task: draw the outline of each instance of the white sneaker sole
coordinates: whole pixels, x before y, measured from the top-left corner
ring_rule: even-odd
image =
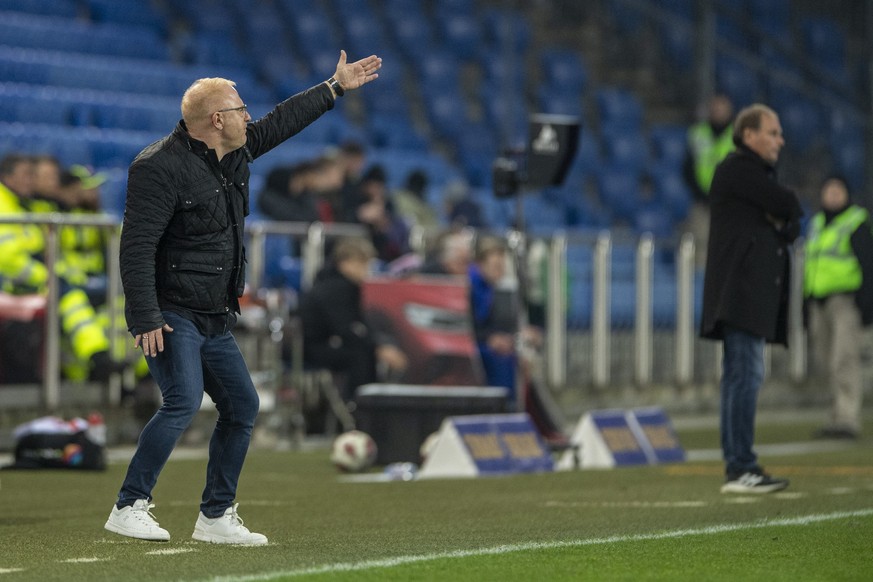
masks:
[[[169,541],[170,537],[169,533],[164,533],[144,534],[144,533],[124,528],[115,524],[108,520],[104,526],[106,530],[120,535],[132,538],[150,541]]]
[[[787,483],[774,484],[768,485],[756,486],[752,487],[744,485],[732,483],[725,483],[721,488],[721,493],[757,494],[764,494],[779,491],[788,487]]]
[[[196,530],[192,535],[192,539],[203,542],[217,544],[244,545],[266,545],[268,542],[267,538],[257,538],[250,540],[241,540],[234,538],[229,538]]]

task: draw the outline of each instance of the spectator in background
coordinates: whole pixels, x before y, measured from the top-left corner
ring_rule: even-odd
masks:
[[[467,230],[451,231],[445,233],[437,240],[435,255],[425,262],[419,271],[421,274],[432,275],[467,276],[472,260],[472,234]]]
[[[361,197],[363,201],[357,208],[357,218],[360,223],[366,225],[369,229],[371,239],[376,249],[378,259],[386,263],[393,261],[408,252],[408,240],[409,234],[407,226],[400,218],[395,215],[391,202],[388,198],[387,181],[384,169],[380,166],[372,166],[361,179],[360,188]]]
[[[27,202],[27,209],[33,212],[65,212],[72,208],[78,201],[78,193],[76,189],[62,188],[61,183],[62,166],[56,157],[48,155],[40,155],[33,158],[33,169],[34,179],[32,193]]]
[[[474,261],[469,267],[471,305],[474,331],[488,385],[506,387],[509,391],[509,407],[513,408],[516,395],[516,367],[515,334],[517,327],[516,314],[507,309],[505,303],[500,303],[497,299],[497,287],[506,275],[507,249],[503,239],[491,236],[483,236],[477,242]]]
[[[410,226],[416,225],[425,228],[433,229],[439,225],[439,219],[436,212],[428,203],[426,199],[426,190],[428,183],[427,174],[421,170],[415,170],[408,175],[404,187],[394,192],[393,199],[397,214]]]
[[[345,201],[344,184],[345,176],[343,166],[339,156],[335,153],[328,153],[312,162],[308,185],[315,200],[320,220],[324,223],[353,221],[354,211],[360,203],[359,198],[351,198]]]
[[[457,228],[471,227],[472,228],[482,228],[488,226],[482,215],[482,211],[480,205],[472,198],[470,190],[467,184],[461,181],[454,181],[447,186],[444,196],[446,207],[447,218],[450,225]]]
[[[60,281],[60,295],[58,305],[61,328],[75,358],[85,363],[86,375],[97,381],[106,381],[111,373],[121,370],[121,365],[113,362],[109,354],[110,343],[104,326],[100,321],[83,287],[87,282],[87,275],[80,266],[70,262],[70,257],[62,253],[53,268]],[[30,224],[0,224],[0,273],[4,291],[15,294],[46,293],[49,273],[45,260],[45,240],[42,227]],[[34,188],[34,161],[30,157],[12,154],[0,160],[0,214],[25,215],[31,212],[27,208],[38,200],[33,198]],[[43,176],[42,188],[60,189],[59,180],[47,179]]]
[[[366,163],[366,151],[363,145],[355,141],[347,141],[340,146],[337,158],[342,174],[342,183],[337,200],[334,219],[337,222],[357,222],[356,212],[358,207],[362,202],[360,192],[361,181]]]
[[[812,218],[806,243],[805,288],[809,317],[809,332],[816,369],[824,379],[833,396],[830,424],[817,431],[816,437],[857,439],[861,431],[862,380],[861,365],[862,327],[873,323],[873,238],[868,212],[851,202],[846,182],[839,178],[828,178],[821,188],[821,210]]]
[[[353,401],[357,386],[377,381],[377,370],[379,366],[398,372],[405,370],[407,363],[406,355],[387,338],[374,332],[364,318],[361,294],[361,285],[369,274],[371,261],[376,257],[376,250],[369,240],[353,237],[339,240],[333,249],[332,260],[317,275],[312,287],[302,298],[299,310],[303,331],[304,362],[309,366],[328,369],[343,376],[340,388],[342,398],[347,402]]]
[[[756,104],[742,110],[735,121],[733,137],[737,149],[717,167],[711,187],[711,236],[706,262],[701,333],[703,338],[723,340],[723,371],[721,381],[721,439],[727,479],[721,489],[722,493],[767,493],[788,487],[788,480],[770,477],[758,464],[753,445],[757,396],[764,376],[764,348],[766,342],[787,344],[787,308],[790,283],[790,244],[797,238],[802,211],[795,193],[776,182],[775,167],[784,141],[778,115],[766,105]]]
[[[258,207],[265,216],[273,220],[299,222],[311,222],[320,220],[312,187],[312,181],[315,164],[311,162],[303,162],[291,167],[279,167],[271,171],[267,178],[264,189],[258,197]]]
[[[99,287],[105,291],[106,283],[106,270],[107,232],[99,227],[85,227],[71,229],[62,229],[61,242],[64,252],[76,257],[76,263],[80,265],[89,278],[88,288]],[[104,214],[100,205],[101,194],[100,189],[107,179],[105,175],[93,172],[87,167],[80,165],[73,165],[61,175],[61,189],[67,192],[62,196],[69,201],[71,214],[98,216]]]
[[[683,170],[686,183],[693,195],[693,203],[686,222],[686,231],[693,234],[697,245],[699,267],[706,258],[706,247],[709,236],[710,210],[709,205],[709,193],[716,167],[734,148],[732,127],[733,105],[727,96],[716,93],[708,102],[706,119],[695,124],[688,129],[687,152]]]

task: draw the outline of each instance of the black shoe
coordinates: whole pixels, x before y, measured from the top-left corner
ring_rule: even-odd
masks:
[[[853,440],[857,440],[859,436],[858,432],[844,427],[825,427],[816,431],[813,435],[814,438],[819,439],[832,439]]]
[[[92,355],[90,359],[91,367],[89,375],[89,379],[94,382],[99,382],[103,383],[107,382],[110,376],[115,373],[122,373],[126,367],[126,362],[112,360],[109,355],[108,351],[101,351]]]
[[[758,494],[769,493],[782,490],[788,487],[789,480],[772,477],[759,468],[756,468],[740,474],[728,474],[725,482],[721,488],[721,493],[745,493]]]

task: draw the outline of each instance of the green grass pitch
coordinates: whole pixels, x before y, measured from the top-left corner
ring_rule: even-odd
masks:
[[[827,451],[762,457],[766,468],[793,481],[785,492],[760,496],[720,495],[721,464],[716,461],[598,471],[582,471],[482,479],[376,483],[345,483],[327,460],[327,452],[251,451],[239,489],[240,513],[252,529],[269,535],[270,545],[262,547],[226,547],[191,541],[206,460],[171,460],[155,490],[156,516],[174,537],[168,544],[130,540],[102,530],[126,465],[113,463],[105,473],[0,471],[0,582],[24,580],[186,580],[476,580],[753,580],[873,580],[873,443],[869,439]],[[811,426],[796,423],[759,427],[759,444],[805,440]],[[718,437],[715,428],[678,431],[685,448],[714,447]]]

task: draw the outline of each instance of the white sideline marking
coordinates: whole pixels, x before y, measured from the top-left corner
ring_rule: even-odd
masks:
[[[0,574],[4,574],[15,573],[25,571],[25,569],[23,568],[0,568]]]
[[[703,507],[708,506],[705,501],[654,502],[638,501],[616,502],[574,502],[546,501],[543,506],[549,508],[587,508],[591,507],[606,508],[680,508]]]
[[[187,553],[195,552],[196,550],[192,548],[168,548],[164,549],[160,549],[151,551],[145,553],[145,555],[171,555]]]
[[[107,561],[111,561],[111,558],[104,558],[92,557],[90,558],[72,558],[58,561],[61,563],[90,563]]]
[[[393,567],[436,560],[507,554],[524,551],[613,544],[626,542],[653,541],[705,535],[712,535],[737,531],[771,527],[802,526],[823,522],[849,518],[873,516],[873,508],[858,510],[800,516],[792,518],[768,519],[751,522],[719,525],[693,529],[688,529],[633,535],[625,535],[557,542],[533,542],[478,549],[405,556],[351,563],[332,564],[296,570],[281,571],[237,577],[216,577],[209,579],[215,582],[253,582],[257,581],[317,574],[351,572]]]

